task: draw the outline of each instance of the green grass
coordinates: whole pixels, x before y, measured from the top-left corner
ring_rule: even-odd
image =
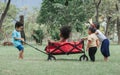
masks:
[[[110,48],[111,55],[108,62],[104,62],[103,60],[103,56],[101,54],[99,50],[97,51],[96,58],[96,62],[93,62],[95,63],[89,61],[85,62],[85,61],[82,62],[78,61],[79,58],[81,54],[69,55],[70,56],[63,55],[57,56],[55,57],[59,60],[53,61],[47,61],[47,56],[39,52],[28,46],[25,46],[25,56],[24,60],[18,60],[17,58],[18,54],[18,50],[16,48],[12,47],[7,47],[0,46],[0,75],[120,75],[120,46],[116,45],[112,45]],[[39,48],[43,50],[44,48],[44,46],[40,46]]]

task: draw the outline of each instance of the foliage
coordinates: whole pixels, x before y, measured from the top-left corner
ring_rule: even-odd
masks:
[[[8,41],[10,39],[8,39],[11,35],[11,34],[14,29],[14,22],[13,17],[16,17],[19,10],[20,9],[16,8],[16,6],[11,4],[10,7],[10,8],[3,23],[2,29],[4,33],[2,34],[0,32],[0,36],[1,35],[4,35],[0,37],[3,41],[2,37],[3,38],[6,38],[4,39]],[[0,8],[1,6],[0,11],[0,15],[2,13],[5,7],[5,3],[0,2]]]
[[[32,36],[31,38],[31,34],[35,29],[36,31],[39,27],[39,26],[36,22],[37,15],[38,13],[38,9],[34,8],[33,7],[33,11],[29,12],[25,15],[25,23],[23,24],[25,24],[24,28],[26,35],[27,40],[31,40]]]
[[[11,0],[8,0],[8,1],[4,10],[1,15],[0,20],[0,30],[2,27],[2,25],[5,18],[8,12],[11,2]],[[5,0],[5,2],[6,2],[6,1]]]
[[[52,39],[56,40],[60,40],[60,33],[58,28],[55,28],[49,32],[51,32],[50,36],[51,34]]]
[[[37,23],[42,24],[54,26],[53,25],[63,26],[61,25],[70,25],[78,31],[83,31],[83,28],[82,30],[84,22],[90,17],[93,15],[90,12],[92,11],[92,7],[91,10],[88,11],[89,8],[90,7],[85,5],[89,5],[90,1],[88,0],[83,0],[85,1],[79,0],[70,0],[70,1],[68,0],[69,2],[68,6],[65,5],[65,0],[54,0],[54,2],[52,2],[48,0],[43,0],[42,6],[37,19]],[[76,22],[77,20],[77,24]]]
[[[42,41],[44,37],[44,34],[42,30],[40,29],[38,30],[34,30],[32,36],[35,40],[36,42],[37,43],[43,44],[42,43]]]

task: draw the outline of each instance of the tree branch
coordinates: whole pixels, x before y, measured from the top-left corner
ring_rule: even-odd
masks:
[[[102,0],[99,0],[98,5],[97,3],[98,8]]]
[[[119,11],[118,4],[116,2],[116,6],[115,4],[116,7],[116,10]]]
[[[96,1],[94,0],[93,0],[96,7],[97,7]]]
[[[8,2],[4,11],[1,16],[0,21],[0,29],[1,29],[3,21],[6,16],[7,12],[8,12],[11,0],[8,0]]]

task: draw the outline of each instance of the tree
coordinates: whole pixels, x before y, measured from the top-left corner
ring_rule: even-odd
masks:
[[[107,22],[106,23],[105,31],[104,31],[106,36],[110,36],[109,35],[108,33],[111,31],[109,29],[112,24],[113,17],[115,9],[114,10],[115,6],[114,7],[115,3],[114,2],[116,1],[112,0],[104,0],[103,2],[102,0],[100,7],[99,6],[100,14],[100,15],[104,16],[103,21]]]
[[[44,0],[42,4],[42,6],[37,19],[37,23],[40,24],[44,24],[48,26],[49,30],[53,30],[54,29],[50,29],[55,27],[58,28],[63,25],[69,25],[76,29],[78,31],[83,31],[83,29],[81,29],[85,26],[83,25],[88,19],[89,18],[94,14],[90,14],[93,12],[92,7],[90,10],[90,6],[86,6],[89,5],[90,5],[91,2],[88,0],[53,0],[55,1]]]
[[[17,9],[16,6],[11,4],[10,7],[10,8],[6,15],[7,18],[5,18],[3,23],[2,24],[2,28],[1,26],[2,32],[1,34],[0,32],[0,39],[5,41],[9,41],[11,39],[9,39],[13,30],[14,30],[14,18],[12,17],[16,17],[17,14],[19,10],[18,11],[18,7]],[[6,4],[1,2],[0,3],[0,7],[1,7],[0,11],[2,12],[4,9]]]
[[[93,0],[94,2],[94,3],[96,10],[95,9],[96,15],[95,16],[96,22],[98,22],[99,14],[99,7],[101,3],[102,0]]]
[[[25,21],[24,25],[25,24],[24,26],[24,30],[26,34],[26,38],[27,40],[31,40],[32,39],[31,35],[33,34],[33,30],[34,31],[40,30],[38,29],[40,28],[44,30],[43,32],[46,32],[46,28],[44,26],[43,28],[39,26],[36,22],[36,19],[38,15],[39,10],[37,8],[33,8],[33,11],[27,13],[27,14]]]
[[[19,19],[20,17],[19,22],[23,24],[24,27],[24,17],[25,16],[21,15],[20,14]],[[24,38],[25,42],[26,40],[24,29],[21,31],[21,37]]]
[[[120,14],[120,10],[119,6],[120,2],[119,0],[116,4],[117,17],[116,21],[117,19],[117,30],[118,40],[118,44],[120,44],[120,19],[119,12]]]
[[[12,0],[8,0],[6,7],[4,10],[4,11],[1,16],[0,21],[0,31],[2,26],[2,25],[7,13],[8,12],[11,1]]]
[[[109,37],[109,33],[110,34],[114,35],[116,32],[117,31],[118,40],[118,44],[120,44],[120,17],[119,13],[120,15],[120,10],[119,5],[120,7],[120,1],[118,0],[105,0],[101,2],[101,5],[99,9],[101,14],[104,15],[107,20],[106,19],[107,24],[106,28],[105,35]],[[117,30],[114,30],[115,29]]]

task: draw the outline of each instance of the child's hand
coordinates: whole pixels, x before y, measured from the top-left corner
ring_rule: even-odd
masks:
[[[85,37],[80,40],[87,40],[87,37]]]
[[[93,18],[89,19],[89,23],[92,24],[93,23],[92,19]]]
[[[90,50],[88,49],[90,48],[86,48],[86,51]]]
[[[85,40],[83,37],[81,40]]]
[[[24,42],[24,39],[22,38],[19,39],[23,42]]]

